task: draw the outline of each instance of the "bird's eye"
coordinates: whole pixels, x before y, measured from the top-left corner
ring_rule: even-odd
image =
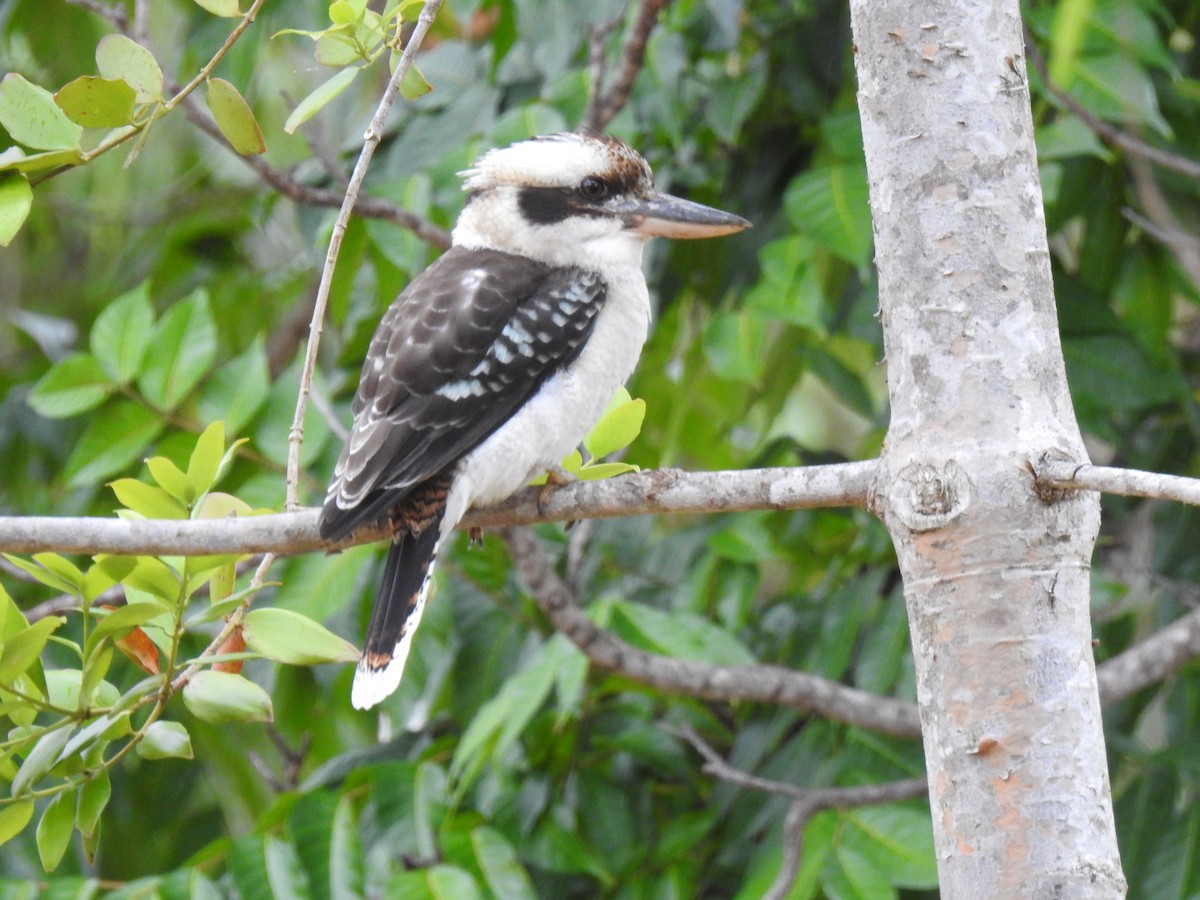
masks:
[[[580,182],[578,190],[583,197],[590,201],[596,201],[604,199],[608,195],[609,187],[602,179],[594,177],[586,177]]]

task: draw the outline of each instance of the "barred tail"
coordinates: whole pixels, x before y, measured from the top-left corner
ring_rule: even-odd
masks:
[[[406,530],[398,533],[389,549],[382,580],[367,632],[364,651],[356,670],[351,697],[353,707],[367,710],[394,692],[399,685],[414,635],[419,624],[432,581],[433,567],[442,537],[442,522],[434,520],[415,535]]]

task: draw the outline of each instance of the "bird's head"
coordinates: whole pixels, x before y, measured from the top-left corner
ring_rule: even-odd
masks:
[[[743,230],[751,224],[738,216],[655,191],[650,168],[642,156],[617,138],[593,133],[559,133],[527,140],[485,153],[472,168],[462,173],[469,198],[454,230],[454,244],[474,248],[485,247],[528,256],[556,265],[591,265],[598,268],[623,264],[639,265],[643,245],[649,237],[694,238],[714,237]]]

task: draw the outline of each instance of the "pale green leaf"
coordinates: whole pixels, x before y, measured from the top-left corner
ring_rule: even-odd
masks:
[[[16,799],[33,787],[57,762],[62,751],[73,733],[73,727],[59,727],[45,733],[38,738],[32,749],[26,756],[12,782],[11,795]]]
[[[135,90],[137,103],[155,103],[163,98],[163,78],[161,70],[151,51],[122,34],[109,34],[101,39],[96,48],[96,60],[99,71],[104,78],[112,80],[122,80]]]
[[[183,700],[188,709],[201,720],[214,723],[231,722],[273,722],[273,712],[270,698],[262,688],[240,675],[224,672],[205,670],[196,673],[183,689]]]
[[[31,819],[35,809],[34,801],[21,801],[5,805],[0,807],[0,846],[22,832]]]
[[[186,476],[193,496],[200,496],[211,489],[216,480],[225,450],[225,430],[223,421],[216,421],[207,426],[198,438],[189,460]]]
[[[261,129],[247,103],[235,86],[220,78],[210,78],[207,83],[206,102],[221,132],[235,151],[242,155],[256,155],[266,152],[266,147]]]
[[[52,94],[40,86],[33,84],[17,73],[9,72],[0,83],[0,123],[15,141],[27,147],[40,150],[70,150],[78,147],[84,130],[71,120],[55,102]]]
[[[54,95],[55,101],[72,121],[84,127],[97,128],[115,128],[133,123],[136,92],[125,80],[115,80],[92,76],[81,76],[67,84]]]
[[[594,459],[599,459],[628,446],[639,434],[645,417],[646,403],[641,398],[620,404],[603,415],[585,439],[584,445]]]
[[[188,731],[180,722],[158,720],[150,725],[146,730],[141,741],[135,747],[137,754],[143,758],[152,760],[171,758],[193,759],[193,751]]]
[[[32,206],[32,189],[24,176],[16,172],[0,173],[0,247],[8,246],[25,221]]]
[[[11,686],[18,677],[36,663],[50,635],[66,621],[63,617],[49,616],[34,623],[4,642],[3,651],[0,655],[0,685]]]
[[[185,506],[190,505],[196,498],[188,479],[173,461],[165,457],[152,457],[146,460],[146,465],[155,481],[162,489]]]
[[[187,519],[187,511],[182,504],[163,489],[132,478],[127,478],[111,482],[109,486],[123,506],[149,519]]]
[[[309,120],[326,105],[342,93],[354,81],[360,69],[355,67],[340,70],[320,85],[300,102],[284,124],[284,131],[291,134],[301,125]]]
[[[6,170],[27,173],[76,165],[82,161],[82,150],[77,147],[26,154],[18,147],[10,147],[0,153],[0,171]]]
[[[333,662],[353,662],[358,660],[359,652],[354,646],[306,616],[285,609],[273,608],[254,609],[245,616],[243,628],[247,648],[270,659],[292,665],[308,665]]]
[[[228,18],[238,17],[242,15],[239,5],[238,0],[193,0],[196,4],[211,14],[216,16]]]

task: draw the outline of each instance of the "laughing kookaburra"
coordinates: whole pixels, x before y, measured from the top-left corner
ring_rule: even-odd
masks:
[[[386,518],[395,533],[351,694],[354,707],[369,708],[396,690],[430,587],[432,567],[440,545],[471,506],[498,503],[568,455],[581,441],[633,370],[647,335],[651,309],[641,265],[644,245],[650,237],[699,238],[731,234],[750,225],[739,217],[655,191],[648,163],[621,140],[597,134],[561,133],[486,152],[464,175],[468,199],[452,233],[452,247],[408,286],[386,312],[370,344],[353,404],[354,425],[334,472],[320,519],[320,535],[333,541]]]

